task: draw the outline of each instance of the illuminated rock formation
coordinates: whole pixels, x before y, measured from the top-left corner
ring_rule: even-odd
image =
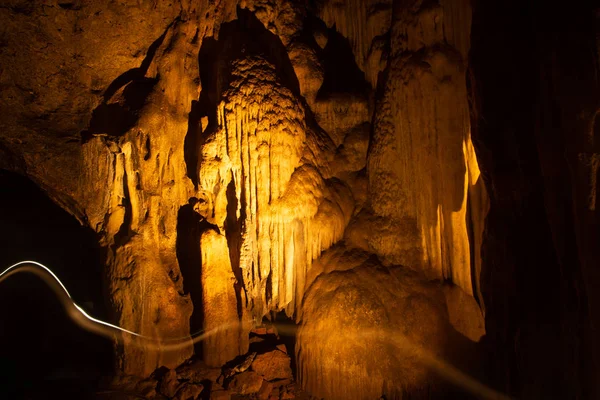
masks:
[[[299,374],[305,388],[315,396],[330,399],[365,399],[385,395],[390,398],[401,398],[403,393],[427,392],[434,393],[439,381],[431,375],[430,359],[448,359],[449,349],[458,345],[447,317],[443,296],[437,285],[423,280],[419,275],[402,268],[385,268],[373,260],[349,251],[343,257],[330,260],[336,270],[319,276],[307,292],[300,317],[302,321],[298,334],[298,344]]]
[[[384,90],[375,115],[374,136],[369,159],[370,204],[375,216],[386,220],[385,225],[369,236],[366,241],[386,262],[420,269],[434,277],[451,280],[469,294],[473,293],[471,270],[471,253],[478,259],[482,233],[481,224],[486,211],[485,192],[480,189],[479,170],[471,142],[469,114],[466,91],[465,72],[470,21],[469,12],[455,10],[453,2],[443,2],[439,5],[413,8],[408,5],[399,12],[392,26],[392,57],[388,66]],[[474,223],[474,239],[469,239],[469,231]],[[469,196],[476,196],[476,201],[468,200]],[[468,206],[476,209],[467,213]]]
[[[384,395],[392,399],[426,392],[434,396],[449,389],[442,383],[453,373],[452,368],[477,368],[479,361],[472,356],[477,353],[476,343],[485,332],[481,312],[474,299],[455,286],[442,287],[439,282],[427,280],[423,274],[403,267],[384,267],[373,254],[340,244],[326,251],[314,264],[307,278],[307,290],[299,317],[301,321],[297,338],[298,373],[306,390],[318,397],[336,399],[363,399]]]
[[[341,238],[353,209],[353,202],[349,190],[339,183],[326,181],[316,166],[305,161],[311,143],[318,144],[318,140],[307,126],[303,106],[293,93],[279,83],[275,66],[263,58],[255,56],[247,56],[234,60],[230,83],[217,110],[217,120],[213,131],[205,131],[202,138],[199,166],[199,187],[211,205],[205,217],[217,226],[229,239],[231,255],[241,271],[244,291],[243,296],[249,304],[244,304],[254,316],[261,317],[268,310],[286,308],[293,312],[296,302],[302,295],[306,271],[312,262],[322,251]]]
[[[300,326],[296,352],[301,384],[318,396],[343,399],[411,394],[439,383],[412,355],[395,354],[392,331],[430,351],[433,358],[459,363],[488,345],[503,363],[496,376],[511,370],[510,383],[555,381],[550,362],[535,373],[542,346],[560,343],[563,358],[574,365],[594,364],[590,356],[576,353],[593,347],[600,306],[592,305],[598,255],[595,249],[597,214],[597,70],[560,60],[586,59],[585,66],[597,66],[596,26],[584,17],[590,10],[569,9],[574,21],[588,21],[583,34],[563,27],[561,35],[542,40],[530,26],[561,27],[559,12],[529,10],[507,45],[492,32],[510,30],[511,10],[519,3],[458,0],[326,0],[315,2],[252,0],[208,2],[178,2],[10,1],[0,12],[0,130],[0,167],[28,176],[56,202],[96,234],[105,266],[103,287],[114,324],[158,339],[159,346],[144,346],[127,336],[117,349],[117,371],[146,377],[159,366],[174,368],[195,352],[189,337],[193,331],[235,326],[195,347],[208,366],[219,367],[247,351],[252,324],[282,311]],[[179,349],[167,352],[160,346],[170,339],[183,339]],[[498,10],[507,19],[493,29],[486,26]],[[492,66],[496,47],[503,50],[502,69]],[[575,383],[578,371],[566,380]],[[518,97],[523,86],[528,98]]]

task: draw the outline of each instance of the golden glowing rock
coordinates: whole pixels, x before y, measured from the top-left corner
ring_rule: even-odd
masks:
[[[107,247],[107,269],[110,298],[120,326],[161,341],[178,339],[183,342],[178,350],[164,352],[160,346],[141,344],[129,337],[124,337],[125,345],[118,359],[120,369],[127,373],[144,376],[163,365],[175,367],[192,354],[191,342],[185,345],[185,339],[189,334],[189,320],[193,306],[188,296],[184,294],[175,248],[178,209],[191,196],[193,188],[186,176],[186,167],[183,155],[183,143],[187,130],[187,106],[197,95],[197,88],[185,70],[195,64],[183,62],[185,54],[194,47],[187,39],[192,32],[190,26],[173,24],[166,29],[163,35],[155,43],[154,57],[141,73],[147,74],[124,84],[107,102],[116,105],[130,100],[133,92],[138,96],[146,96],[137,113],[135,123],[121,133],[102,131],[111,125],[100,126],[82,146],[85,170],[79,197],[85,201],[86,218],[90,226],[100,234],[102,244]]]
[[[344,192],[348,190],[341,185],[326,182],[315,167],[302,161],[308,149],[306,142],[315,141],[307,132],[303,107],[291,91],[278,83],[276,69],[263,58],[249,56],[234,61],[231,81],[218,108],[217,128],[203,137],[200,156],[199,179],[202,190],[209,195],[213,208],[209,213],[209,220],[227,234],[234,226],[241,227],[238,258],[246,292],[254,309],[253,314],[260,317],[268,309],[294,308],[297,297],[302,295],[304,276],[311,261],[342,236],[344,228],[352,212],[353,202]]]
[[[207,338],[202,342],[204,362],[210,367],[219,367],[247,350],[247,334],[236,324],[239,320],[238,316],[236,295],[234,289],[235,277],[232,271],[226,238],[211,229],[202,234],[200,243],[202,264],[201,268],[202,278],[202,304],[205,330],[209,331],[220,328],[224,328],[218,334]],[[246,348],[241,348],[245,342]]]
[[[293,379],[292,371],[290,367],[290,357],[282,351],[275,350],[267,353],[257,355],[252,364],[252,370],[259,374],[267,381],[272,381],[276,379]]]
[[[459,332],[474,342],[478,342],[485,334],[485,321],[481,309],[473,297],[467,294],[459,287],[452,285],[445,285],[444,291],[450,323],[451,323],[455,330]]]
[[[471,277],[471,254],[475,254],[475,264],[479,265],[479,257],[483,218],[487,209],[485,194],[480,185],[477,190],[470,189],[478,183],[473,178],[479,171],[472,149],[465,79],[465,69],[468,45],[470,14],[456,8],[448,1],[441,5],[429,7],[423,6],[416,12],[408,7],[399,14],[394,26],[393,47],[411,52],[400,53],[390,61],[388,79],[375,115],[374,135],[368,162],[370,189],[370,204],[376,218],[381,217],[383,225],[373,222],[374,234],[364,239],[388,263],[404,265],[420,269],[432,277],[449,279],[470,295],[474,290]],[[475,238],[471,241],[468,233],[472,226]],[[363,214],[363,221],[368,225],[369,217]],[[358,240],[356,230],[353,235]]]
[[[419,276],[401,269],[388,269],[367,264],[350,269],[332,272],[320,276],[309,289],[304,300],[297,340],[298,370],[304,389],[316,396],[329,399],[356,399],[377,398],[384,394],[390,397],[426,387],[433,382],[428,366],[424,364],[421,355],[423,349],[435,357],[441,357],[449,344],[451,328],[448,322],[442,293],[436,286],[422,280]]]
[[[108,5],[95,0],[70,6],[0,8],[9,26],[1,42],[32,51],[1,53],[2,71],[0,151],[11,155],[8,168],[24,171],[60,204],[96,232],[106,252],[107,291],[116,324],[157,339],[158,346],[141,345],[128,336],[116,359],[122,372],[145,376],[162,365],[172,368],[193,354],[188,338],[192,308],[199,309],[205,330],[238,324],[202,342],[205,363],[217,367],[248,350],[248,321],[278,310],[303,318],[300,359],[304,384],[319,393],[375,394],[375,386],[389,381],[385,368],[401,372],[405,384],[417,386],[426,378],[423,371],[389,353],[389,343],[374,338],[372,350],[361,341],[336,339],[332,331],[361,336],[371,325],[400,331],[420,343],[442,352],[448,317],[457,330],[476,341],[483,334],[478,307],[471,294],[479,297],[480,249],[488,203],[471,140],[465,78],[471,11],[467,1],[404,2],[392,11],[392,1],[330,0],[310,10],[296,2],[245,0],[238,2],[182,2],[173,5],[146,1]],[[192,243],[191,268],[198,276],[182,276],[177,243]],[[450,280],[463,291],[449,291],[446,304],[441,290],[421,277]],[[183,284],[200,285],[201,300],[193,304]],[[176,351],[164,352],[162,342],[183,337],[183,345]],[[181,209],[193,198],[202,200],[178,221]],[[324,346],[310,337],[328,331]],[[378,260],[387,265],[402,265],[408,270],[383,269]],[[373,370],[374,380],[365,384],[365,368]],[[32,35],[23,26],[40,26],[40,34]],[[316,381],[321,377],[332,385],[326,390]],[[200,215],[211,227],[200,232]],[[347,244],[322,253],[344,238]],[[355,390],[340,386],[358,379]],[[344,358],[330,352],[337,347]],[[186,232],[177,224],[193,226]],[[418,271],[418,280],[406,270]]]

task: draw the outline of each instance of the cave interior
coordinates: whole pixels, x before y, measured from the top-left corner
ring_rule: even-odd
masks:
[[[600,231],[597,194],[600,154],[600,7],[592,1],[482,0],[243,0],[197,1],[6,0],[0,6],[0,271],[14,271],[0,276],[0,397],[5,398],[343,400],[382,399],[600,399]],[[65,293],[43,266],[49,268],[71,296]]]

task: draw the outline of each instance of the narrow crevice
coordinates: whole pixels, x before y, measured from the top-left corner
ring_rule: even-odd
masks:
[[[148,161],[150,159],[151,155],[151,147],[150,136],[147,136],[145,141],[144,148],[145,153],[144,156],[144,161]]]
[[[201,133],[201,128],[200,124],[202,115],[199,101],[194,100],[191,104],[190,111],[188,115],[188,129],[184,141],[184,159],[186,166],[186,173],[188,177],[192,182],[196,190],[198,189],[198,175],[197,171],[198,163],[198,151],[199,137]]]
[[[296,330],[297,326],[291,318],[286,315],[285,310],[272,314],[272,321],[277,326],[284,326],[288,329],[282,330],[279,334],[279,339],[285,346],[287,350],[287,353],[290,357],[290,364],[294,378],[298,378],[296,355]]]
[[[466,220],[467,234],[469,244],[470,258],[470,264],[471,286],[473,296],[482,311],[483,308],[482,300],[479,295],[479,283],[477,280],[477,274],[476,265],[477,261],[476,257],[477,257],[476,249],[472,213],[472,201],[471,196],[467,191],[466,217],[465,215]]]
[[[267,277],[265,287],[265,304],[269,307],[271,306],[272,296],[272,271],[270,270]]]
[[[233,273],[236,279],[234,286],[235,291],[238,317],[242,319],[243,309],[241,294],[242,290],[245,290],[243,279],[242,271],[240,267],[240,260],[242,239],[241,226],[240,222],[237,218],[238,201],[236,195],[236,190],[234,178],[232,176],[226,190],[227,204],[227,217],[224,226],[226,236],[229,250],[230,261]]]
[[[124,202],[123,206],[125,210],[124,218],[119,230],[114,237],[114,245],[113,245],[115,249],[122,246],[128,242],[131,238],[132,234],[131,230],[132,214],[132,206],[130,200],[130,196],[128,182],[128,177],[126,172],[124,170],[123,177]]]

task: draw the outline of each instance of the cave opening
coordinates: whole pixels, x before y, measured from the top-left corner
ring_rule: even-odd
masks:
[[[55,293],[37,276],[24,273],[15,275],[0,284],[0,340],[3,344],[0,348],[0,394],[8,397],[18,395],[32,398],[62,396],[83,398],[94,392],[102,379],[112,374],[114,366],[114,350],[111,341],[81,329],[66,314]],[[75,302],[96,318],[107,319],[107,310],[103,288],[104,277],[102,272],[104,255],[92,230],[83,227],[69,214],[49,199],[47,195],[28,179],[11,172],[0,170],[0,263],[2,270],[17,262],[25,260],[37,261],[49,267],[69,290]]]

